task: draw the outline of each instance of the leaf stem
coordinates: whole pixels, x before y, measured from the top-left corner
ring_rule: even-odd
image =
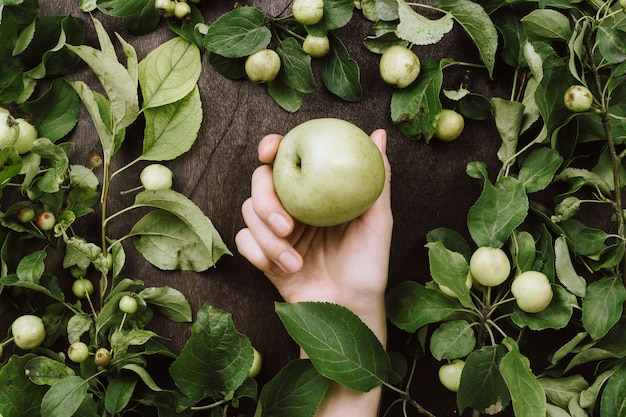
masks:
[[[223,399],[210,404],[209,404],[202,406],[194,406],[190,407],[190,410],[196,411],[203,410],[207,410],[215,408],[228,402],[228,401],[229,400]]]
[[[422,406],[416,401],[409,396],[408,393],[384,381],[383,385],[395,392],[401,395],[403,403],[410,405],[416,409],[422,415],[430,417],[437,417]]]

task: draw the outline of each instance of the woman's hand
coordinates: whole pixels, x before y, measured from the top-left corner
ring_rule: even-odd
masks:
[[[253,172],[251,197],[243,203],[242,212],[247,228],[242,229],[236,236],[236,242],[239,252],[268,277],[287,302],[315,301],[336,303],[350,309],[376,334],[382,344],[386,345],[386,325],[384,295],[387,283],[389,256],[393,223],[390,200],[390,186],[391,170],[386,154],[386,131],[377,130],[370,136],[381,151],[386,169],[386,182],[380,197],[365,213],[350,222],[336,226],[323,228],[308,226],[296,221],[285,211],[274,191],[271,165],[282,137],[278,135],[269,135],[263,138],[258,147],[259,160],[265,163]],[[366,394],[352,392],[335,383],[331,388],[317,415],[360,416],[376,415],[380,394],[378,389]]]

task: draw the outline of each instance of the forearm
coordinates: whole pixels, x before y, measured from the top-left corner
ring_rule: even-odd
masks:
[[[382,387],[378,387],[366,392],[361,392],[355,391],[337,382],[332,382],[314,417],[377,417],[381,398]],[[387,331],[384,301],[384,297],[381,297],[379,302],[373,304],[367,313],[359,314],[355,312],[373,332],[384,347],[386,347],[387,335]],[[301,350],[301,358],[308,358],[305,352]]]
[[[377,387],[368,392],[356,392],[336,382],[332,382],[314,417],[377,417],[381,398],[382,387]]]

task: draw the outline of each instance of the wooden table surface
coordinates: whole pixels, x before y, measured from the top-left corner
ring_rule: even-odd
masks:
[[[298,348],[286,333],[273,309],[273,302],[281,299],[268,280],[235,251],[234,236],[243,225],[240,209],[242,203],[250,194],[250,175],[259,164],[256,158],[256,146],[262,135],[270,133],[285,133],[293,126],[315,117],[337,117],[349,120],[369,132],[377,128],[386,128],[389,136],[388,153],[393,172],[392,201],[395,222],[390,267],[390,287],[404,280],[425,281],[429,277],[424,235],[432,228],[443,226],[464,232],[467,211],[481,191],[481,183],[466,176],[465,167],[469,161],[481,160],[497,167],[495,154],[501,142],[496,132],[468,121],[463,137],[452,143],[413,141],[401,135],[391,122],[389,106],[392,88],[382,82],[378,73],[378,56],[368,51],[361,42],[371,31],[371,24],[356,11],[354,19],[337,33],[359,64],[364,94],[360,102],[352,103],[341,101],[321,88],[306,97],[301,110],[292,114],[285,112],[274,103],[262,85],[230,80],[220,75],[208,64],[205,54],[199,83],[204,115],[200,135],[192,150],[177,160],[165,163],[175,172],[174,189],[188,196],[209,216],[233,253],[233,257],[223,257],[215,267],[203,273],[158,271],[131,247],[127,248],[127,266],[123,275],[143,280],[147,285],[169,285],[183,291],[195,310],[207,301],[231,313],[237,329],[249,337],[265,359],[261,380],[268,380],[289,360],[297,356]],[[476,61],[476,52],[458,27],[437,46],[415,48],[422,59],[452,56],[458,60]],[[175,35],[163,24],[149,35],[133,36],[124,31],[121,20],[95,13],[111,34],[118,32],[136,48],[140,59],[161,43]],[[434,381],[436,370],[424,370],[417,382],[421,404],[444,415],[454,410],[454,398],[444,393],[434,397],[428,394],[439,390],[427,381]],[[72,135],[74,155],[87,157],[99,149],[99,141],[85,111]],[[42,13],[55,14],[70,13],[89,22],[89,16],[79,10],[78,0],[42,0]],[[490,96],[499,94],[502,88],[479,70],[470,70],[470,88]],[[170,347],[180,348],[188,336],[188,325],[174,325],[157,320],[158,333],[171,336]],[[234,6],[230,1],[205,0],[201,6],[206,22],[210,23]],[[263,0],[244,3],[271,12],[281,11],[290,0]],[[133,159],[141,149],[141,131],[137,131],[137,147],[130,146],[116,161],[120,166]],[[446,73],[445,84],[453,88],[458,86],[465,73]],[[131,204],[133,196],[119,195],[111,210]],[[85,68],[75,76],[96,85],[93,75]],[[125,174],[135,182],[142,165],[138,165]],[[97,46],[92,26],[88,23],[88,43]],[[129,188],[122,178],[113,185],[118,190]],[[116,223],[112,228],[123,233],[130,225]],[[390,346],[401,344],[391,328]],[[133,141],[132,129],[125,141]]]

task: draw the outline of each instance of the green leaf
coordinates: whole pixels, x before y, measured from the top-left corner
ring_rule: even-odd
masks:
[[[163,106],[180,100],[189,95],[197,85],[201,70],[200,51],[196,45],[180,37],[176,37],[162,44],[150,53],[139,63],[138,72],[139,81],[143,97],[143,108],[149,108]]]
[[[480,57],[487,70],[490,77],[492,77],[495,64],[495,58],[498,47],[498,35],[494,25],[486,11],[479,3],[468,0],[444,0],[436,6],[451,13],[453,17],[463,28],[466,33],[472,40],[478,49]]]
[[[67,326],[68,342],[71,344],[80,340],[81,336],[92,328],[93,324],[92,317],[85,313],[77,313],[71,317],[68,321]]]
[[[539,82],[534,97],[541,116],[546,126],[548,137],[554,140],[558,131],[573,114],[564,106],[563,97],[566,90],[575,80],[568,70],[566,62],[558,56],[552,47],[542,42],[525,43],[524,54],[535,77]]]
[[[161,17],[157,12],[152,2],[149,2],[134,0],[139,2],[144,7],[135,14],[123,17],[124,28],[130,33],[140,35],[147,34],[155,30],[161,21]]]
[[[158,386],[145,367],[135,364],[131,363],[127,363],[120,368],[133,372],[142,379],[143,383],[149,388],[153,391],[162,392],[163,390]]]
[[[514,264],[518,267],[520,272],[528,271],[533,269],[537,249],[535,243],[534,237],[529,233],[525,231],[516,231],[511,242],[515,242],[516,243],[511,245],[511,254],[514,260]]]
[[[49,387],[35,385],[24,372],[26,364],[32,359],[38,358],[35,354],[30,353],[23,356],[11,356],[0,368],[0,385],[2,388],[0,391],[0,407],[3,417],[41,417],[40,406],[41,400]]]
[[[122,330],[116,329],[111,338],[111,349],[114,353],[116,359],[124,355],[130,346],[139,346],[144,345],[152,338],[158,335],[154,332],[148,330],[140,329]]]
[[[103,87],[110,104],[110,109],[116,132],[130,125],[137,117],[139,113],[138,100],[138,96],[135,83],[124,66],[104,52],[86,45],[79,45],[77,46],[67,45],[68,48],[86,62],[95,74]]]
[[[461,253],[468,262],[473,251],[470,247],[465,238],[459,233],[451,229],[443,227],[438,227],[428,232],[426,236],[427,243],[441,242],[444,246],[446,248],[454,252]]]
[[[247,377],[253,358],[253,348],[248,338],[236,331],[230,314],[214,308],[206,302],[198,311],[196,320],[191,326],[191,335],[179,356],[172,364],[169,369],[176,385],[193,403],[208,397],[216,399],[220,397],[220,393],[228,393],[233,391],[242,384]]]
[[[354,2],[349,0],[324,0],[324,13],[321,21],[312,26],[306,26],[307,32],[318,36],[326,35],[327,33],[340,28],[348,24],[352,19],[354,7]]]
[[[612,64],[617,64],[623,62],[626,56],[626,35],[623,30],[621,30],[611,27],[606,27],[605,25],[601,25],[597,31],[597,42],[602,58]]]
[[[313,364],[320,374],[358,391],[368,391],[388,380],[391,372],[391,363],[382,345],[371,330],[353,313],[344,307],[335,304],[315,302],[302,302],[300,303],[276,303],[276,310],[291,337],[298,343],[311,359]]]
[[[490,100],[493,108],[496,126],[502,140],[502,144],[497,153],[499,161],[510,163],[514,161],[514,157],[516,153],[519,136],[524,112],[524,105],[519,102],[495,97]]]
[[[271,32],[265,25],[265,15],[261,10],[255,7],[242,6],[222,15],[213,23],[209,27],[205,36],[205,48],[224,57],[231,58],[238,58],[248,56],[264,48],[269,44],[271,37]]]
[[[39,137],[45,137],[51,140],[53,143],[69,134],[77,124],[80,110],[80,101],[78,96],[71,86],[64,80],[59,78],[54,80],[49,88],[45,93],[35,100],[24,103],[19,106],[19,112],[30,115],[32,124],[36,127]]]
[[[622,364],[611,376],[608,380],[602,393],[600,407],[600,412],[602,416],[622,416],[626,415],[626,365]]]
[[[112,131],[112,126],[108,123],[111,117],[111,110],[109,101],[102,95],[94,91],[85,83],[81,81],[75,81],[69,83],[80,98],[89,114],[100,139],[105,160],[110,160],[111,156],[115,153],[115,148],[114,135]]]
[[[498,248],[502,247],[512,233],[524,220],[528,212],[528,199],[523,184],[511,177],[501,177],[493,186],[489,181],[485,180],[483,191],[474,205],[469,209],[467,222],[470,234],[478,246],[488,246]]]
[[[94,243],[88,242],[82,237],[65,237],[64,240],[67,246],[67,251],[64,260],[64,267],[69,267],[72,265],[78,265],[86,269],[88,265],[98,259],[102,256],[102,251],[100,247]]]
[[[20,173],[22,166],[22,162],[19,156],[13,147],[7,147],[0,150],[0,194],[1,196],[1,191],[6,185],[10,181],[16,176]]]
[[[16,271],[18,278],[22,281],[31,282],[37,284],[45,271],[45,266],[44,262],[47,255],[46,251],[42,250],[38,250],[22,258],[19,263]]]
[[[447,287],[455,293],[463,306],[469,308],[473,307],[473,302],[469,290],[466,285],[467,277],[469,270],[468,264],[466,258],[461,254],[447,249],[442,242],[433,242],[427,244],[430,271],[431,275],[436,283]]]
[[[575,181],[597,188],[603,195],[609,196],[613,187],[608,183],[599,175],[592,172],[586,169],[568,167],[563,169],[555,178],[555,181]]]
[[[282,66],[281,71],[284,71],[282,81],[290,88],[305,94],[313,92],[316,87],[316,81],[311,66],[311,58],[307,53],[303,51],[298,42],[292,36],[283,41],[276,50],[280,57]]]
[[[88,381],[79,376],[72,376],[61,379],[57,382],[47,391],[42,400],[41,405],[41,417],[72,417],[86,397],[89,384]]]
[[[157,307],[160,313],[169,319],[176,322],[191,322],[192,318],[192,312],[190,304],[182,293],[174,288],[167,287],[148,287],[141,290],[137,295],[146,302]]]
[[[521,20],[523,16],[519,11],[510,4],[500,9],[490,15],[497,29],[502,34],[503,43],[500,57],[509,65],[514,68],[522,68],[527,66],[523,51],[523,46],[527,39]]]
[[[531,193],[543,190],[552,183],[555,174],[563,162],[563,157],[556,150],[545,147],[541,147],[533,151],[522,160],[518,177],[518,181],[522,182],[525,188],[527,193]]]
[[[420,74],[416,81],[404,89],[397,89],[392,93],[391,104],[391,117],[393,122],[403,134],[409,138],[417,140],[423,137],[427,142],[433,137],[435,119],[442,108],[440,97],[440,92],[443,81],[442,61],[431,60],[422,61]]]
[[[300,109],[301,105],[302,105],[305,94],[289,87],[282,80],[282,74],[279,73],[278,77],[267,85],[268,93],[280,107],[289,112],[293,113]]]
[[[430,289],[413,281],[406,281],[396,286],[389,291],[386,297],[387,315],[391,322],[397,327],[409,333],[413,333],[426,324],[435,323],[446,319],[457,311],[461,309],[461,307],[457,300],[447,296],[440,291],[435,289]]]
[[[197,84],[186,97],[178,101],[158,107],[149,108],[144,111],[145,117],[145,122],[143,148],[141,158],[143,160],[156,161],[173,160],[188,151],[196,141],[202,120],[202,104]]]
[[[58,381],[66,377],[75,376],[75,372],[69,367],[63,363],[44,356],[38,356],[28,361],[25,366],[24,369],[32,382],[38,385],[47,385],[51,386]]]
[[[558,280],[571,292],[575,295],[582,298],[585,298],[587,284],[584,278],[578,274],[573,265],[566,239],[563,237],[559,237],[555,239],[555,257],[556,255],[555,267]]]
[[[296,360],[289,363],[271,380],[263,386],[254,416],[259,417],[313,417],[327,390],[331,381],[320,375],[308,360]]]
[[[621,280],[617,277],[606,277],[589,284],[586,295],[582,303],[582,320],[584,328],[590,335],[595,340],[599,339],[606,335],[616,322],[617,323],[623,312],[623,304],[626,299],[626,290]]]
[[[500,345],[494,346],[485,346],[470,353],[466,359],[464,368],[471,372],[462,372],[460,386],[457,395],[457,406],[461,413],[468,407],[486,412],[487,409],[501,409],[509,405],[511,397],[508,390],[499,368],[500,362],[505,353],[505,349]]]
[[[521,19],[526,35],[533,40],[555,40],[568,41],[572,33],[569,20],[563,13],[553,9],[535,9]]]
[[[150,263],[163,270],[191,270],[199,272],[207,269],[215,264],[213,257],[213,242],[211,236],[202,236],[193,229],[190,224],[173,212],[164,210],[153,210],[140,219],[129,232],[129,236],[136,237],[133,241],[135,247]]]
[[[192,249],[192,259],[183,259],[185,263],[181,266],[199,265],[199,269],[205,269],[215,264],[222,255],[231,253],[225,245],[212,223],[194,203],[183,195],[172,190],[161,190],[157,191],[145,191],[138,194],[135,200],[135,207],[144,206],[158,208],[168,213],[152,214],[147,220],[156,220],[153,225],[157,231],[156,241],[161,243],[166,242],[168,251],[181,244],[187,248]],[[131,234],[141,234],[145,231],[148,232],[151,221],[146,221],[144,225],[134,228]],[[172,239],[162,232],[172,233],[183,236],[184,241],[173,244],[178,239]],[[175,230],[171,227],[174,220],[173,215],[179,219],[176,227],[180,230]],[[201,253],[207,258],[199,259],[193,256]],[[149,254],[157,256],[155,251]],[[172,262],[166,264],[171,266]]]
[[[546,398],[543,389],[531,369],[529,359],[521,353],[515,341],[508,336],[502,343],[510,350],[505,354],[500,363],[499,368],[509,390],[511,396],[514,412],[516,417],[534,417],[546,415]]]
[[[545,376],[538,379],[549,401],[565,409],[567,409],[569,403],[572,399],[576,399],[581,395],[579,394],[590,386],[585,379],[580,375],[572,375],[559,378],[554,378]]]
[[[106,390],[104,401],[104,405],[107,412],[113,415],[124,410],[128,404],[131,398],[138,379],[131,374],[122,372],[120,373],[110,380]]]
[[[456,321],[445,322],[440,325],[432,334],[430,342],[430,350],[434,358],[438,360],[446,359],[451,360],[465,357],[473,351],[476,346],[476,340],[472,326],[466,320],[454,320]]]
[[[440,41],[444,36],[452,30],[454,22],[451,13],[446,13],[441,17],[437,19],[430,19],[415,12],[412,7],[403,0],[397,0],[398,4],[398,13],[400,22],[397,27],[397,36],[416,45],[431,45]]]
[[[616,369],[612,368],[599,374],[595,379],[589,388],[581,391],[579,401],[581,407],[588,409],[594,409],[596,403],[598,399],[599,395],[610,376],[614,373]]]
[[[56,277],[45,274],[42,276],[38,284],[33,283],[26,281],[20,281],[17,276],[14,274],[0,278],[0,284],[7,286],[13,286],[30,289],[41,293],[57,301],[64,301],[64,294],[60,287]]]
[[[330,52],[320,59],[320,76],[326,88],[332,93],[344,100],[352,102],[358,101],[361,97],[363,91],[360,82],[360,70],[357,62],[349,56],[349,52],[341,40],[332,33],[329,32]]]
[[[50,78],[68,73],[79,61],[77,57],[64,47],[66,42],[70,44],[81,44],[85,43],[86,29],[84,21],[71,15],[39,15],[35,22],[35,30],[28,42],[27,47],[20,52],[18,56],[21,64],[27,72],[24,81],[29,78],[33,79]]]

